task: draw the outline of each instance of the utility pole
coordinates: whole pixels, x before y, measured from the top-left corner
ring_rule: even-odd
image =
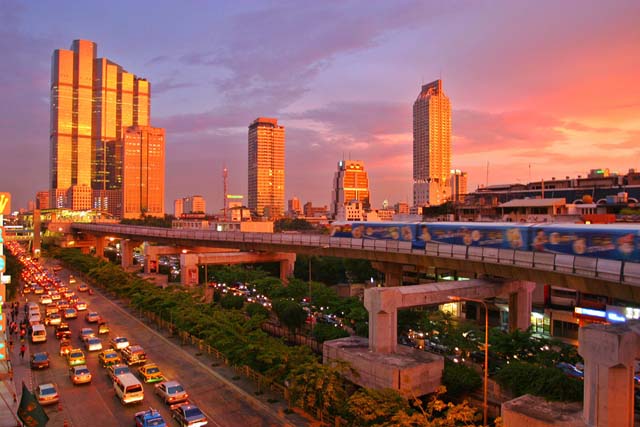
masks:
[[[224,197],[223,204],[223,213],[224,221],[227,221],[227,214],[228,216],[227,208],[228,178],[228,170],[224,164],[223,167],[223,199]]]

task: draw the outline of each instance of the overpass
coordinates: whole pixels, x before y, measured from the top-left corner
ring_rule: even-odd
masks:
[[[428,243],[424,250],[412,249],[410,242],[343,238],[320,235],[265,233],[219,232],[212,230],[188,230],[114,224],[84,223],[72,223],[69,230],[76,235],[76,240],[83,235],[101,237],[113,237],[189,247],[229,248],[249,252],[275,252],[372,260],[376,268],[384,272],[387,286],[401,285],[403,265],[411,265],[422,271],[433,268],[462,272],[474,277],[494,277],[551,284],[628,301],[640,303],[640,264],[628,262],[550,253]]]

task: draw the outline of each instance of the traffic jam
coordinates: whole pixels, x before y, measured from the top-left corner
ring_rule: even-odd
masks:
[[[21,299],[11,303],[9,330],[11,336],[19,345],[19,355],[25,363],[28,359],[34,382],[32,391],[40,404],[47,408],[55,408],[64,398],[66,392],[73,393],[71,387],[86,387],[99,382],[98,389],[104,389],[105,382],[122,405],[141,403],[164,406],[166,410],[160,411],[152,407],[134,412],[132,423],[137,426],[168,426],[164,413],[169,413],[177,425],[194,427],[208,425],[208,419],[191,399],[189,393],[176,378],[167,378],[158,364],[153,362],[149,353],[142,346],[130,341],[127,337],[111,329],[108,318],[104,314],[92,309],[88,301],[94,290],[73,275],[63,270],[61,266],[34,259],[17,243],[8,243],[9,248],[22,265],[21,282]],[[53,367],[68,369],[68,381],[47,381],[43,372]],[[56,341],[57,352],[43,350],[44,345],[49,341]],[[156,397],[144,399],[151,391]],[[50,344],[45,348],[52,349]]]

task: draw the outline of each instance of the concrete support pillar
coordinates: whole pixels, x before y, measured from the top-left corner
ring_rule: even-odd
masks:
[[[181,280],[181,284],[187,286],[192,285],[196,285],[199,283],[198,260],[198,254],[190,253],[180,253],[180,267],[181,269],[180,274]]]
[[[105,259],[104,253],[105,245],[105,238],[102,236],[96,236],[95,241],[96,256],[102,259]]]
[[[640,329],[640,324],[634,321],[635,325],[624,324],[610,325],[593,324],[580,328],[578,353],[584,358],[584,398],[583,415],[585,423],[589,426],[598,427],[632,427],[634,423],[634,360],[640,353],[640,341],[634,328]]]
[[[383,272],[385,276],[385,286],[388,287],[402,286],[403,272],[403,265],[401,264],[386,262],[372,262],[372,266],[377,270]]]
[[[156,254],[152,254],[150,255],[146,255],[144,261],[144,273],[147,274],[158,273],[159,269],[159,258]]]
[[[293,276],[294,269],[296,257],[296,253],[287,253],[285,259],[279,261],[280,267],[280,280],[287,285],[289,277]]]
[[[134,249],[139,246],[141,242],[127,239],[123,239],[120,243],[121,261],[121,266],[125,271],[133,265],[133,259]]]
[[[365,290],[364,304],[369,313],[369,349],[376,353],[388,354],[397,352],[397,305],[402,301],[398,301],[399,297],[394,288],[373,288]]]
[[[41,248],[41,217],[39,209],[34,209],[33,214],[33,236],[32,249],[32,253],[36,258],[40,258]]]
[[[535,282],[518,281],[517,286],[518,289],[514,292],[509,293],[509,330],[513,331],[517,329],[522,330],[526,330],[530,325],[532,306],[532,296],[536,286]]]

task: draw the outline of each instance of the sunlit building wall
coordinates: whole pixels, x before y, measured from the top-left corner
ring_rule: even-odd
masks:
[[[248,207],[254,214],[268,218],[279,218],[283,216],[285,204],[285,127],[278,125],[277,119],[271,118],[259,117],[249,126],[248,137]]]
[[[122,136],[125,128],[137,125],[149,126],[150,120],[150,87],[149,82],[126,71],[119,65],[105,58],[97,58],[97,44],[87,40],[74,40],[69,50],[55,49],[52,58],[51,91],[50,168],[50,207],[65,207],[77,209],[95,209],[106,210],[109,205],[109,212],[122,211],[121,201],[123,197],[112,192],[123,188],[122,153]],[[92,197],[78,196],[86,193],[86,186],[94,190]],[[77,191],[68,191],[72,186],[84,186]]]
[[[193,195],[183,199],[183,213],[206,213],[206,201],[202,196],[198,195]]]
[[[174,200],[174,216],[179,219],[182,215],[184,211],[184,203],[182,198]]]
[[[451,168],[451,108],[449,99],[444,93],[441,80],[437,80],[423,86],[413,106],[413,186],[414,206],[438,205],[447,201],[450,197],[449,177]]]
[[[49,209],[50,192],[48,191],[38,191],[36,195],[36,206],[34,206],[38,209]]]
[[[455,170],[451,170],[450,180],[451,196],[451,200],[454,202],[464,202],[465,196],[467,192],[467,173],[457,169],[453,169]]]
[[[331,214],[334,218],[341,209],[344,204],[355,200],[361,202],[362,208],[366,211],[370,210],[370,196],[368,175],[365,170],[363,161],[355,160],[342,160],[338,162],[338,169],[334,175],[332,190],[331,209]]]
[[[123,141],[123,209],[122,218],[139,218],[144,215],[158,217],[164,217],[165,130],[161,128],[155,128],[147,126],[134,126],[125,130]]]

